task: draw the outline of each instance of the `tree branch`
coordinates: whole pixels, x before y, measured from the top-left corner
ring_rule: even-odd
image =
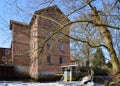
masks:
[[[101,46],[107,49],[107,47],[106,46],[101,44],[99,45],[93,45],[91,44],[87,41],[81,39],[75,38],[64,33],[63,33],[65,36],[76,41],[79,41],[83,43],[87,43],[91,48],[101,47]]]
[[[80,22],[88,22],[95,25],[95,26],[106,26],[106,27],[110,27],[110,28],[119,29],[120,30],[120,28],[119,27],[111,26],[111,25],[107,25],[107,24],[97,24],[92,21],[92,20],[78,20],[78,21],[73,21],[73,22],[68,23],[65,25],[57,29],[52,33],[44,41],[44,43],[39,53],[39,56],[42,51],[42,50],[44,48],[45,44],[48,40],[51,39],[55,34],[66,27],[76,23],[80,23]],[[92,46],[90,43],[88,43],[87,41],[83,41],[84,40],[76,39],[76,38],[73,38],[69,36],[68,37],[70,37],[72,39],[76,40],[76,41],[80,41],[84,43],[87,43],[90,47],[100,47],[101,46],[105,47],[106,49],[107,47],[106,46],[101,44],[101,45]],[[67,35],[66,35],[67,36]]]

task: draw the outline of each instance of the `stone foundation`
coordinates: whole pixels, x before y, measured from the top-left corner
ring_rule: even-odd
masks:
[[[43,72],[39,72],[39,77],[38,81],[45,81],[43,82],[52,81],[59,81],[62,76],[57,76],[57,74],[56,76],[57,72],[51,71],[47,71]]]

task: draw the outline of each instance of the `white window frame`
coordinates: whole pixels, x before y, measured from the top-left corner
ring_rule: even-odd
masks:
[[[7,58],[4,56],[2,56],[2,61],[6,62]]]

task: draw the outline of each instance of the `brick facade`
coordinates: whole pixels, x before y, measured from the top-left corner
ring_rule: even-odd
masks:
[[[63,33],[69,35],[69,27],[66,27],[59,31],[50,38],[49,40],[47,39],[49,35],[53,34],[53,32],[57,30],[69,22],[70,22],[69,20],[62,12],[57,6],[53,6],[51,7],[50,7],[36,11],[33,16],[31,20],[30,24],[26,24],[19,22],[11,20],[10,23],[10,28],[13,32],[12,48],[12,52],[13,64],[18,67],[17,68],[18,71],[22,71],[21,70],[29,72],[31,77],[35,79],[36,79],[40,78],[38,77],[41,72],[47,72],[47,73],[51,72],[56,73],[54,72],[59,72],[60,68],[60,65],[64,63],[69,63],[70,61],[70,39],[63,35]],[[29,67],[27,68],[25,67]],[[30,67],[30,70],[29,68]]]
[[[51,34],[56,30],[63,26],[60,25],[63,25],[69,22],[70,22],[57,6],[53,6],[48,8],[47,8],[36,11],[35,14],[32,19],[30,24],[31,26],[31,32],[30,47],[31,53],[30,57],[32,58],[31,65],[32,65],[30,71],[31,69],[31,75],[34,79],[39,74],[44,71],[44,73],[47,72],[58,72],[60,69],[60,65],[63,63],[69,63],[70,61],[70,45],[69,38],[65,37],[62,33],[69,35],[69,27],[67,27],[59,31],[53,36],[48,40],[47,37]],[[33,71],[35,71],[34,74],[33,73],[32,75]],[[35,74],[36,71],[36,76]],[[43,46],[45,47],[42,47]]]
[[[23,24],[19,22],[13,21],[14,20],[10,21],[10,23],[11,27],[10,27],[12,31],[13,35],[12,46],[12,52],[13,64],[16,65],[24,65],[29,66],[30,62],[29,53],[29,30],[28,25]]]
[[[10,23],[10,28],[12,31],[12,39],[13,37],[12,44],[11,52],[12,52],[13,63],[17,72],[21,71],[21,72],[29,74],[30,59],[29,50],[29,45],[30,47],[29,42],[30,38],[29,34],[30,35],[29,31],[30,31],[27,24],[26,24],[19,22],[11,20]]]
[[[0,64],[5,64],[3,65],[12,64],[11,52],[11,48],[0,48]]]

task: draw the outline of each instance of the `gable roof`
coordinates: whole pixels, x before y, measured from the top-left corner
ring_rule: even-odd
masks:
[[[70,22],[69,18],[61,11],[57,5],[56,5],[49,7],[45,8],[35,11],[35,13],[34,13],[32,18],[29,24],[31,26],[32,25],[34,20],[35,20],[36,16],[38,16],[42,14],[43,14],[43,12],[51,11],[52,12],[53,11],[63,15],[66,19],[66,20]]]
[[[38,15],[42,13],[44,12],[42,11],[52,11],[50,10],[54,11],[53,10],[59,13],[63,14],[63,13],[59,8],[57,5],[56,5],[49,7],[45,8],[35,11],[35,14],[39,14]]]

